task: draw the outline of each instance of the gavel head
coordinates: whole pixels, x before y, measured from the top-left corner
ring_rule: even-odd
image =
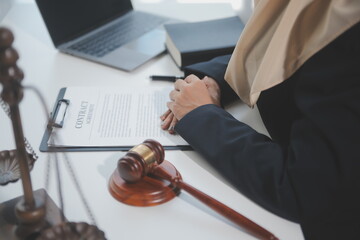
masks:
[[[129,150],[129,152],[118,161],[117,168],[118,172],[122,179],[129,183],[133,183],[138,181],[148,174],[152,170],[154,166],[161,164],[164,160],[164,150],[161,144],[154,140],[145,140],[143,143],[136,146]]]

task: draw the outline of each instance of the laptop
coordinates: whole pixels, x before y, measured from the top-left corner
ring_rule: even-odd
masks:
[[[130,0],[36,0],[36,2],[54,45],[60,51],[75,56],[127,71],[131,71],[163,52],[165,51],[165,31],[162,25],[170,19],[144,12],[134,10]]]

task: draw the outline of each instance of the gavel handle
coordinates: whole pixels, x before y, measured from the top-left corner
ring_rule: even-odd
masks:
[[[237,212],[215,199],[195,188],[179,179],[175,179],[170,176],[163,168],[158,167],[152,171],[152,175],[169,181],[173,184],[184,190],[202,202],[221,215],[225,217],[244,229],[253,235],[260,239],[277,240],[278,238],[268,231],[254,222]]]

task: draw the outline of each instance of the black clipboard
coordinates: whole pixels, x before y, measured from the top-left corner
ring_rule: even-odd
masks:
[[[75,146],[70,147],[56,146],[49,146],[48,143],[52,132],[54,128],[62,128],[63,120],[65,116],[67,107],[71,102],[72,100],[64,99],[66,88],[61,88],[58,95],[56,100],[52,111],[50,114],[50,123],[48,123],[42,138],[41,143],[39,149],[42,152],[78,152],[101,151],[127,151],[131,149],[135,145],[123,146],[113,146],[101,147],[93,146],[89,147]],[[192,147],[188,145],[178,145],[174,146],[162,146],[166,150],[192,150]],[[63,115],[59,115],[61,109],[66,109]]]

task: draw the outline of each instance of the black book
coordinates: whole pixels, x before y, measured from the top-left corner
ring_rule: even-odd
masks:
[[[176,63],[181,69],[185,66],[196,63],[209,60],[215,57],[232,53],[243,29],[244,25],[240,18],[236,16],[224,18],[213,20],[197,22],[178,23],[164,24],[167,33],[166,42],[166,46],[169,53]]]

